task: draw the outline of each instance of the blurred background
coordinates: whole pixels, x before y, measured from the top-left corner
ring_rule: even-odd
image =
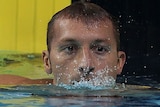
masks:
[[[51,18],[53,14],[70,4],[71,4],[71,0],[61,0],[0,0],[0,46],[0,50],[13,50],[25,52],[36,53],[40,53],[43,51],[42,50],[46,49],[46,38],[47,24],[48,22]]]
[[[160,22],[160,1],[158,0],[99,0],[87,0],[99,5],[105,9],[119,20],[120,31],[121,35],[121,49],[125,51],[127,55],[127,60],[123,72],[120,76],[121,77],[137,76],[150,77],[154,80],[160,82]],[[7,51],[16,51],[28,53],[41,53],[41,51],[46,49],[46,36],[47,24],[53,14],[59,10],[74,2],[79,0],[0,0],[0,15],[1,13],[0,20],[0,52]],[[3,62],[4,60],[7,63],[11,63],[14,58],[9,59],[5,59],[0,57],[0,63],[1,67],[0,70],[4,69]],[[34,56],[34,55],[27,54],[28,55],[24,56],[31,60]]]

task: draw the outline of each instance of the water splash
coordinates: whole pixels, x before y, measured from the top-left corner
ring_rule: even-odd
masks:
[[[71,84],[67,84],[56,82],[60,84],[57,84],[57,86],[63,87],[67,89],[89,89],[93,90],[108,89],[112,89],[116,87],[116,81],[113,77],[108,75],[109,72],[113,72],[113,70],[108,68],[104,68],[106,69],[100,70],[94,73],[92,71],[90,74],[90,78],[87,78],[81,75],[80,78],[80,80],[79,81],[73,80],[68,80],[72,83]]]

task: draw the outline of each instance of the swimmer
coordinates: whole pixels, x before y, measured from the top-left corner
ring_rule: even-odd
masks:
[[[47,47],[48,49],[42,52],[44,67],[47,74],[53,74],[53,79],[44,79],[34,80],[22,77],[10,75],[0,75],[0,84],[6,84],[4,85],[11,84],[46,84],[50,83],[55,84],[73,84],[76,80],[76,82],[84,80],[85,81],[92,81],[96,78],[100,78],[103,82],[104,77],[112,77],[113,80],[116,80],[117,74],[121,74],[126,58],[125,52],[120,51],[119,31],[116,23],[109,13],[97,5],[92,3],[86,2],[78,2],[74,3],[55,14],[52,18],[48,24],[47,37]],[[92,83],[96,84],[95,82]]]

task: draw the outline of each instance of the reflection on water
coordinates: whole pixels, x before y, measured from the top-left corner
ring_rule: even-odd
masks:
[[[45,99],[42,97],[37,96],[33,96],[29,93],[21,92],[16,91],[18,92],[2,92],[4,91],[0,92],[0,106],[5,107],[14,107],[25,106],[34,107],[39,106],[43,106],[45,103]]]
[[[113,97],[115,98],[109,97],[89,97],[91,98],[83,97],[66,97],[62,98],[51,98],[47,99],[47,103],[50,105],[55,106],[71,106],[86,107],[90,106],[88,107],[103,106],[109,106],[107,107],[115,106],[119,106],[121,105],[120,101],[121,103],[122,98],[118,97]],[[57,103],[54,103],[55,102]]]
[[[28,106],[33,107],[40,106],[44,107],[45,106],[49,107],[50,106],[80,106],[78,107],[84,106],[88,107],[89,106],[106,106],[110,107],[111,106],[122,107],[127,106],[125,107],[132,106],[160,106],[160,91],[159,89],[151,88],[144,86],[137,86],[133,85],[131,86],[127,85],[125,88],[121,87],[113,89],[101,89],[93,90],[86,88],[68,89],[64,87],[55,86],[49,85],[33,85],[29,86],[3,86],[0,90],[0,106],[18,107],[19,106]]]

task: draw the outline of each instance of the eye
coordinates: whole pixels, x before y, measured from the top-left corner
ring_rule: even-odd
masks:
[[[65,46],[63,49],[63,52],[69,55],[75,53],[76,53],[76,52],[78,49],[78,47],[74,45],[67,45],[69,46]]]
[[[100,45],[96,45],[92,47],[92,51],[97,54],[102,55],[109,52],[110,50],[110,46],[104,46]]]

